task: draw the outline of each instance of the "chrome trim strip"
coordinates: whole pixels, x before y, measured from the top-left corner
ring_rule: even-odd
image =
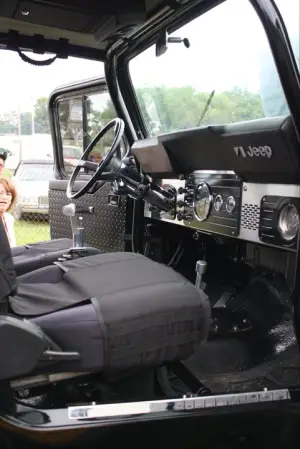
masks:
[[[68,409],[68,415],[70,420],[98,419],[127,416],[142,415],[170,412],[177,412],[206,409],[219,408],[229,406],[238,406],[261,403],[272,402],[287,401],[291,400],[289,391],[287,389],[273,390],[266,389],[262,391],[234,394],[230,394],[211,396],[205,396],[164,400],[147,401],[124,403],[107,404],[99,405],[92,403],[91,405],[70,407]]]

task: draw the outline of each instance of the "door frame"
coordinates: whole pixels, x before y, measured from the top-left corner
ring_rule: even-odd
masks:
[[[60,101],[75,97],[76,95],[80,96],[94,94],[100,94],[104,92],[110,93],[108,91],[106,80],[104,76],[98,77],[79,81],[58,87],[49,95],[48,107],[50,130],[53,148],[53,152],[55,172],[55,179],[68,179],[70,176],[64,168],[63,151],[62,152],[63,147],[60,130],[58,107]],[[85,182],[89,179],[89,175],[80,175],[80,179],[77,183]]]

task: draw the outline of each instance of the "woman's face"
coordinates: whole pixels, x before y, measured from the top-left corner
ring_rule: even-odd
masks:
[[[3,184],[0,183],[0,215],[7,211],[10,205],[12,200],[12,196],[10,192],[6,191],[6,190]]]

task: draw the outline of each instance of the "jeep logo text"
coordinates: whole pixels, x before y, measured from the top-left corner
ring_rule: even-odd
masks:
[[[271,158],[273,153],[271,148],[272,147],[264,145],[266,146],[238,146],[234,147],[235,154],[240,157],[247,158],[262,157]]]

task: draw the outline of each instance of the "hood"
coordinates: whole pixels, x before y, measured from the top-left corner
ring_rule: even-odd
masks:
[[[17,191],[18,196],[48,196],[49,185],[49,181],[21,181],[15,180],[15,184]]]

